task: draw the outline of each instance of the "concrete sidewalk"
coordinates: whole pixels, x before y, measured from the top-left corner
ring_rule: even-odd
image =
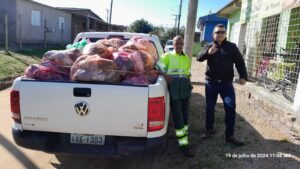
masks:
[[[270,108],[271,107],[278,110],[279,111],[272,111],[270,112],[272,116],[280,121],[282,125],[284,125],[290,129],[295,132],[300,132],[300,119],[297,120],[296,115],[296,114],[300,114],[300,113],[295,111],[292,107],[293,107],[293,103],[284,98],[280,90],[276,92],[271,92],[259,85],[254,82],[253,82],[248,81],[246,85],[242,87],[239,85],[235,84],[235,89],[239,92],[244,93],[246,98],[250,99],[252,97],[260,102],[261,106],[269,107]],[[234,67],[234,81],[238,80],[238,73]],[[206,67],[206,62],[202,62],[201,64],[205,67]],[[197,62],[194,57],[193,61]]]

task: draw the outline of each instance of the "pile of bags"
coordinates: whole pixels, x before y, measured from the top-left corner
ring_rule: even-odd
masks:
[[[41,64],[35,64],[26,68],[25,72],[25,76],[29,78],[44,80],[64,80],[87,81],[117,83],[132,84],[136,85],[153,84],[156,82],[159,73],[153,68],[158,58],[155,46],[148,40],[138,37],[134,37],[125,43],[120,39],[115,38],[111,39],[103,39],[93,43],[83,39],[84,43],[80,42],[75,45],[68,45],[68,49],[59,51],[49,51],[44,54]],[[81,47],[83,43],[85,47]]]

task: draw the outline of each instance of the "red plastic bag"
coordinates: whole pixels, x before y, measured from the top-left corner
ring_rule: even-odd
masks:
[[[113,59],[115,63],[116,63],[118,67],[121,72],[119,73],[124,76],[130,72],[133,72],[134,70],[133,66],[133,62],[131,61],[129,57],[130,53],[124,52],[114,52],[113,55]]]
[[[154,84],[156,83],[159,73],[158,71],[153,69],[153,70],[148,71],[143,74],[145,77],[149,82],[149,83]]]
[[[25,69],[25,77],[34,79],[43,80],[69,80],[69,72],[61,71],[57,65],[53,62],[49,61],[47,61],[40,64],[35,64],[31,65]]]
[[[141,75],[129,76],[122,82],[125,84],[140,85],[148,85],[149,83],[149,82],[145,77],[144,75],[140,74]]]
[[[73,80],[86,81],[96,81],[103,82],[118,83],[122,80],[121,79],[117,65],[111,60],[102,58],[98,55],[81,55],[75,62],[72,67],[70,72],[72,81]]]
[[[52,50],[45,53],[43,57],[43,62],[48,61],[54,62],[56,65],[60,66],[64,66],[69,67],[67,66],[72,66],[74,62],[81,54],[80,50],[78,49],[72,48],[74,49],[60,50]]]
[[[110,59],[111,59],[111,54],[109,53],[111,53],[105,45],[98,41],[95,43],[90,43],[85,46],[82,53],[86,55],[98,55],[103,58]]]
[[[152,56],[148,53],[144,51],[135,51],[131,53],[130,53],[129,57],[130,59],[133,63],[133,67],[135,72],[138,72],[143,73],[144,71],[151,70],[153,69],[154,63]]]
[[[124,46],[120,48],[120,51],[125,51],[138,50],[142,50],[147,52],[151,55],[154,62],[156,62],[158,59],[158,55],[155,47],[153,43],[150,41],[141,37],[137,36],[136,36],[132,38],[124,45]]]

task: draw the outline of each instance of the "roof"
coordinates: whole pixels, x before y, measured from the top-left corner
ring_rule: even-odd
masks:
[[[199,27],[201,23],[203,25],[207,22],[227,22],[227,19],[226,18],[222,18],[218,17],[216,13],[211,13],[213,14],[206,15],[198,18],[197,27]]]
[[[23,0],[26,1],[39,5],[50,8],[61,11],[66,13],[66,12],[54,7],[40,3],[33,0]]]
[[[233,0],[230,2],[225,6],[218,11],[217,14],[219,17],[223,17],[228,18],[230,14],[234,13],[241,10],[242,1],[240,0]]]
[[[101,22],[105,22],[105,21],[92,11],[93,10],[82,8],[68,8],[62,7],[58,7],[56,8],[72,14],[75,15],[81,16],[84,17],[89,17],[97,20]]]

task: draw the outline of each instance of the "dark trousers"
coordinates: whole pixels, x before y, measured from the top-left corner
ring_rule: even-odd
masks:
[[[186,99],[181,99],[171,100],[171,109],[173,117],[175,128],[176,129],[180,129],[184,128],[184,125],[188,125],[188,121],[189,107],[189,98],[184,98]]]
[[[224,82],[206,81],[205,85],[206,105],[206,129],[213,129],[214,121],[214,112],[216,103],[218,96],[219,93],[223,101],[225,112],[225,122],[226,128],[225,133],[227,138],[234,135],[235,118],[236,114],[235,107],[236,109],[236,104],[235,93],[234,88],[232,83]]]

